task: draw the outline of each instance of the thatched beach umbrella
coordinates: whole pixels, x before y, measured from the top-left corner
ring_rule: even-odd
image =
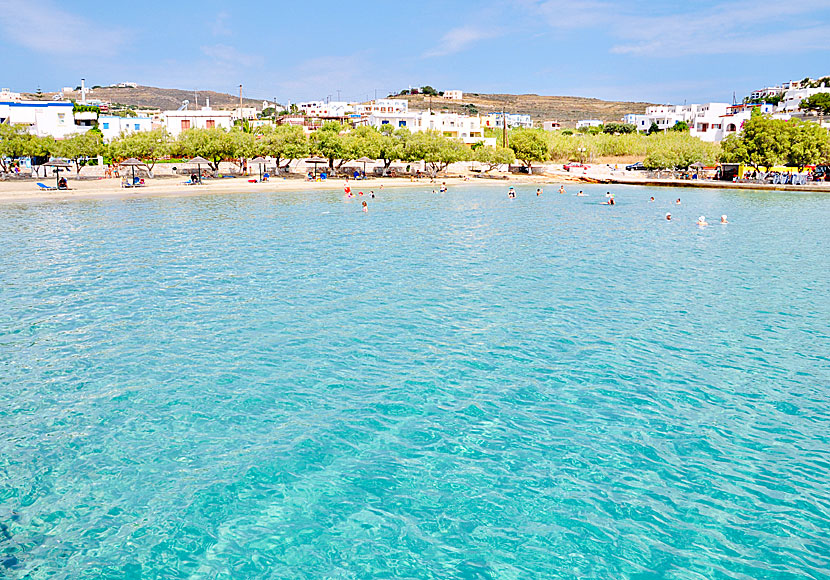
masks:
[[[314,165],[314,177],[316,180],[317,172],[317,164],[323,164],[328,163],[328,159],[320,157],[312,157],[304,160],[306,164],[307,163]]]
[[[365,179],[366,171],[366,164],[369,163],[375,163],[376,160],[368,158],[369,157],[364,156],[356,160],[356,162],[363,163],[363,175]]]
[[[72,165],[64,160],[56,159],[52,159],[42,165],[45,167],[53,167],[56,175],[56,186],[57,188],[60,180],[59,174],[61,169],[71,169]]]
[[[131,167],[132,173],[132,181],[130,185],[135,185],[135,167],[146,166],[146,164],[135,158],[129,158],[119,163],[119,166],[126,167]]]
[[[249,165],[252,164],[257,164],[259,167],[259,181],[262,182],[263,174],[263,170],[262,166],[268,162],[262,157],[260,156],[249,161]]]
[[[186,164],[192,165],[196,164],[197,168],[198,182],[201,183],[201,165],[210,165],[210,161],[202,157],[197,156],[187,162]]]

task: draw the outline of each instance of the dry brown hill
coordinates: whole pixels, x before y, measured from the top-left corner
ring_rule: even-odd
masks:
[[[618,122],[626,113],[635,113],[642,114],[651,103],[641,102],[607,101],[590,98],[563,96],[542,96],[534,94],[525,94],[521,95],[464,93],[464,101],[449,101],[439,97],[428,98],[423,95],[412,95],[398,96],[393,98],[408,100],[410,109],[417,110],[425,110],[430,106],[435,110],[446,110],[450,112],[472,112],[471,107],[483,114],[505,110],[509,113],[522,114],[530,114],[535,123],[552,119],[561,122],[563,127],[574,127],[577,121],[583,119],[597,119],[607,122]]]
[[[117,104],[128,105],[144,108],[155,108],[163,110],[174,110],[179,108],[184,100],[189,100],[190,108],[194,110],[196,103],[196,96],[193,91],[142,86],[133,88],[103,87],[94,89],[88,92],[87,97]],[[229,109],[238,107],[239,103],[238,96],[210,91],[197,91],[199,106],[204,106],[209,97],[211,107],[219,109]],[[261,109],[262,100],[243,98],[243,105],[248,106],[256,106]],[[80,91],[63,94],[66,99],[80,100]],[[40,98],[44,100],[51,100],[56,93],[44,93]],[[25,98],[38,98],[33,94],[26,94]]]

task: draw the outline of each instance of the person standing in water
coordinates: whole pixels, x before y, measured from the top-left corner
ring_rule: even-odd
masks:
[[[366,213],[368,212],[368,206],[366,201],[364,200],[362,203],[362,211]]]
[[[511,198],[515,198],[516,196],[515,189],[512,187],[510,187],[508,193],[508,197]]]
[[[722,224],[726,224],[730,223],[727,221],[727,214],[726,216],[725,214],[721,216],[721,220],[720,223]]]
[[[536,193],[537,196],[541,196],[543,191],[542,190],[541,188],[537,188]]]
[[[559,193],[561,194],[565,194],[566,192],[564,185],[561,185],[559,189]]]

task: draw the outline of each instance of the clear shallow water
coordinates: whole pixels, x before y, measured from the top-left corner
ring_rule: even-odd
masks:
[[[518,200],[508,200],[503,187],[467,187],[439,196],[425,190],[383,191],[366,216],[338,193],[272,194],[0,206],[0,577],[21,578],[608,578],[830,578],[830,263],[826,255],[830,199],[821,195],[617,188],[618,207],[597,206],[606,188],[586,187],[587,199],[520,187]],[[726,212],[732,224],[699,229],[692,224],[701,212],[712,220]]]

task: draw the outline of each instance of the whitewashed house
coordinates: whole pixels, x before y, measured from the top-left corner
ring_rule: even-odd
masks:
[[[379,129],[387,125],[391,125],[395,128],[406,128],[413,132],[436,131],[449,138],[458,139],[469,145],[482,142],[487,146],[496,147],[496,138],[484,138],[481,119],[479,116],[468,116],[455,113],[441,113],[424,111],[422,112],[390,113],[372,113],[367,119],[368,124]]]
[[[513,114],[506,114],[508,128],[532,128],[533,124],[532,117],[528,114]],[[504,115],[500,112],[495,112],[482,116],[482,125],[489,128],[498,128],[500,129],[504,127],[503,118]]]
[[[153,120],[149,117],[122,117],[111,115],[101,115],[98,119],[98,126],[103,134],[105,142],[109,142],[118,137],[123,133],[132,133],[145,131],[149,131],[153,129]]]
[[[21,101],[0,101],[0,124],[4,123],[25,126],[30,134],[41,136],[51,136],[57,139],[62,139],[76,132],[82,132],[88,129],[76,126],[73,111],[73,104],[69,102]]]
[[[189,110],[167,111],[162,114],[164,126],[169,134],[175,138],[184,131],[197,128],[203,129],[220,128],[227,130],[231,129],[233,123],[232,119],[233,115],[233,111],[218,110],[214,110],[207,106],[199,110]]]
[[[577,129],[583,128],[596,127],[601,127],[604,123],[600,120],[592,119],[590,120],[578,120],[576,124]]]

